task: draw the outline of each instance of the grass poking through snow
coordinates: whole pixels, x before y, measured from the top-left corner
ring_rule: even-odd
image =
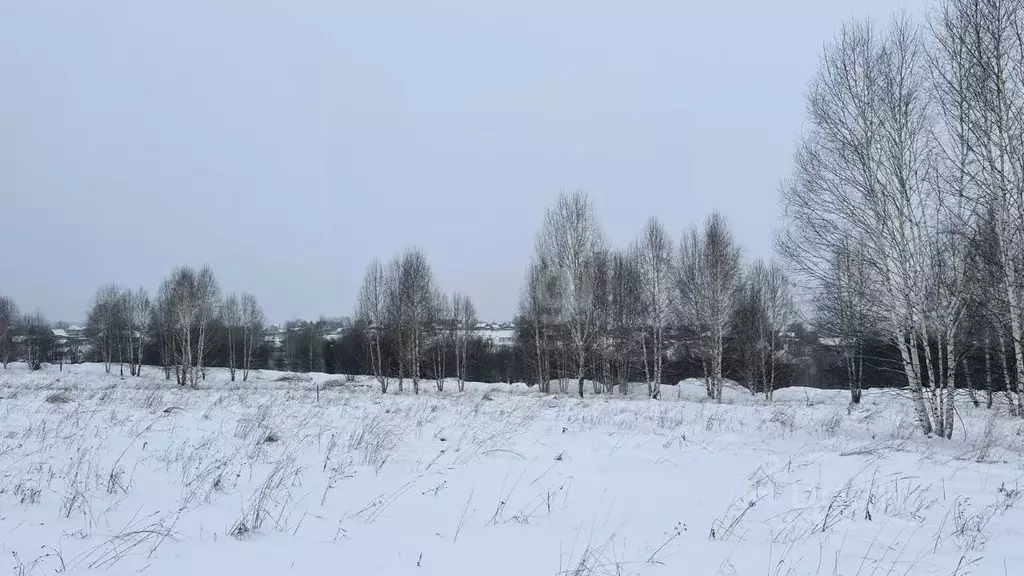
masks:
[[[909,408],[896,392],[867,391],[862,405],[850,407],[843,392],[782,389],[771,404],[730,389],[722,406],[701,401],[699,385],[687,384],[656,402],[640,397],[541,395],[520,385],[470,385],[461,395],[454,385],[420,394],[381,394],[367,379],[263,372],[247,383],[232,383],[217,369],[197,391],[178,388],[150,368],[144,378],[115,378],[90,365],[68,367],[59,375],[13,368],[0,374],[0,569],[23,575],[133,573],[168,575],[186,573],[305,574],[540,575],[737,574],[989,574],[1005,576],[1004,567],[1024,564],[1018,533],[1024,522],[1024,427],[1004,413],[960,403],[962,430],[952,442],[918,436]]]

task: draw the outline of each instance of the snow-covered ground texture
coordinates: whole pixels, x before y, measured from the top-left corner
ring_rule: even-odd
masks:
[[[199,390],[179,390],[152,367],[142,379],[103,374],[102,366],[84,365],[31,373],[16,365],[0,374],[0,574],[280,575],[670,575],[794,575],[1019,574],[1024,562],[1024,433],[1021,421],[962,401],[955,440],[926,439],[917,432],[907,401],[896,392],[868,391],[862,405],[849,408],[845,392],[783,389],[771,405],[733,388],[722,406],[703,402],[701,384],[689,381],[651,402],[639,386],[634,397],[543,396],[521,385],[471,385],[460,395],[452,382],[443,391],[381,395],[369,380],[263,372],[250,384],[230,384],[218,369]]]

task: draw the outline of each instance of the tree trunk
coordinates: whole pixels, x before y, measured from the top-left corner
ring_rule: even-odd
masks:
[[[550,393],[550,381],[545,381],[544,358],[542,351],[541,332],[538,324],[535,324],[534,332],[535,334],[535,345],[537,358],[538,384],[542,393]]]
[[[376,352],[376,369],[379,375],[381,386],[382,394],[386,394],[387,392],[389,382],[387,376],[384,372],[380,344],[380,337],[378,335],[374,337]]]
[[[235,342],[235,328],[229,326],[227,331],[228,339],[228,360],[230,381],[234,383],[236,376],[236,365]]]
[[[660,388],[662,381],[663,368],[662,363],[663,329],[661,326],[657,326],[654,331],[653,354],[654,352],[654,366],[653,385],[654,391],[653,398],[660,398]]]
[[[1004,257],[1003,262],[1006,276],[1004,285],[1009,306],[1011,335],[1015,362],[1017,388],[1017,395],[1015,399],[1012,393],[1010,397],[1012,409],[1019,415],[1024,416],[1024,388],[1019,385],[1020,380],[1024,372],[1024,349],[1021,344],[1022,325],[1020,304],[1018,300],[1015,263],[1012,257]],[[1002,238],[1001,246],[1005,249],[1006,238]]]
[[[404,391],[404,361],[405,351],[401,349],[401,346],[399,346],[398,359],[398,392],[401,393]]]
[[[414,390],[414,394],[418,395],[420,391],[419,383],[420,379],[420,349],[419,334],[415,333],[413,339],[412,375]]]
[[[859,339],[856,339],[852,351],[852,357],[850,358],[851,368],[850,379],[851,401],[854,405],[861,403],[862,391],[863,363],[863,356],[861,350],[861,344]]]
[[[984,341],[985,371],[986,393],[986,404],[988,409],[991,409],[993,405],[994,396],[990,354],[990,340],[987,331]]]
[[[1012,410],[1011,375],[1007,360],[1007,354],[1003,330],[999,330],[997,331],[1000,350],[1000,356],[1002,369],[1004,377],[1005,394],[1007,395],[1007,400],[1011,401],[1011,408]]]
[[[716,336],[712,370],[713,398],[717,403],[721,403],[723,394],[723,376],[722,372],[723,350],[723,339],[720,329]]]
[[[703,371],[707,398],[713,399],[714,395],[711,374],[709,370],[708,361],[706,357],[702,361],[702,369]],[[680,396],[681,394],[681,388],[680,390]]]
[[[968,360],[965,356],[962,362],[964,370],[966,383],[970,399],[975,407],[980,407],[980,402],[976,393],[971,376]]]
[[[585,363],[585,357],[582,349],[578,354],[578,392],[580,399],[584,398],[584,389],[585,373],[584,369]]]
[[[643,363],[645,378],[647,380],[648,394],[650,398],[654,398],[654,385],[650,370],[647,350],[646,339],[645,335],[641,334],[642,351],[643,359]]]
[[[936,360],[932,360],[931,344],[928,332],[921,326],[920,330],[924,350],[922,368],[923,372],[928,375],[928,386],[926,390],[922,385],[922,393],[925,399],[933,429],[940,437],[944,435],[943,422],[940,417],[942,409],[939,404],[941,397],[942,378],[940,374],[941,368],[941,361],[942,341],[936,343]]]
[[[914,407],[922,432],[926,435],[932,434],[933,426],[925,402],[919,368],[920,364],[916,341],[912,332],[909,337],[909,344],[906,339],[899,343],[904,370],[911,393]]]
[[[954,416],[956,383],[955,376],[955,336],[951,329],[947,334],[946,339],[946,354],[947,378],[945,383],[946,397],[943,415],[946,438],[951,440],[954,424]],[[977,402],[975,399],[975,404],[977,407]]]

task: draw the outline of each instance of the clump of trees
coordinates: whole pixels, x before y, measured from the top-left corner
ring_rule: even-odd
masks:
[[[965,384],[973,389],[969,358],[984,357],[986,385],[991,394],[993,368],[1001,368],[1010,409],[1021,413],[1024,393],[1018,379],[1024,372],[1024,314],[1020,268],[1024,260],[1024,170],[1020,170],[1024,121],[1024,6],[1016,0],[943,0],[926,27],[900,15],[884,29],[864,20],[847,24],[826,50],[808,96],[808,128],[795,153],[793,176],[783,187],[782,198],[786,216],[778,248],[797,275],[806,280],[822,326],[835,334],[844,352],[851,387],[859,397],[866,341],[880,340],[898,352],[898,364],[908,386],[922,432],[950,438],[954,428],[954,389]]]
[[[128,363],[130,375],[135,376],[141,375],[143,360],[143,349],[152,314],[152,303],[145,289],[141,288],[136,291],[124,289],[114,284],[101,287],[96,293],[87,315],[86,329],[97,355],[104,364],[107,373],[111,372],[112,364],[116,362],[119,366],[120,375],[124,376],[124,364]]]
[[[41,312],[21,314],[17,305],[12,298],[0,295],[0,365],[7,369],[11,361],[19,358],[25,361],[31,370],[37,370],[41,368],[42,363],[48,360],[54,349],[54,340],[50,325]]]
[[[240,368],[243,381],[247,381],[262,341],[265,322],[262,310],[253,294],[243,293],[240,297],[233,293],[221,299],[219,285],[211,268],[207,266],[198,270],[188,267],[178,267],[161,284],[155,299],[151,299],[144,287],[133,291],[111,284],[98,288],[87,313],[86,329],[96,358],[103,363],[108,374],[116,362],[123,377],[125,363],[131,376],[141,376],[143,365],[147,359],[147,344],[154,348],[148,356],[151,363],[161,366],[167,379],[173,375],[178,385],[195,387],[201,379],[205,379],[207,366],[218,365],[228,367],[232,382]]]
[[[713,213],[707,220],[702,231],[695,228],[683,237],[680,245],[677,288],[681,323],[696,328],[695,344],[704,369],[708,396],[717,401],[722,401],[723,381],[723,362],[725,341],[734,325],[731,321],[738,310],[741,294],[742,272],[740,251],[723,217]],[[761,314],[760,310],[751,310],[750,314]],[[760,303],[751,301],[752,306]]]
[[[395,381],[399,391],[403,391],[405,378],[411,379],[414,393],[419,394],[422,376],[426,371],[432,376],[438,389],[443,390],[445,379],[454,373],[462,392],[473,359],[471,341],[477,322],[475,308],[469,296],[456,293],[449,297],[439,289],[425,254],[420,250],[412,248],[397,256],[386,267],[377,260],[370,263],[365,273],[356,304],[356,331],[364,335],[364,369],[374,376],[384,394]]]
[[[561,194],[552,207],[547,210],[541,232],[537,239],[535,250],[539,258],[548,264],[544,270],[553,289],[545,294],[552,298],[551,315],[546,320],[560,327],[563,358],[568,361],[562,365],[568,370],[565,375],[578,380],[578,393],[582,398],[588,361],[601,343],[605,321],[601,314],[606,296],[603,284],[607,273],[606,261],[608,256],[603,235],[597,220],[593,205],[585,193],[578,191],[571,194]]]
[[[248,381],[257,352],[261,345],[266,322],[263,312],[255,296],[250,293],[228,293],[220,305],[220,314],[218,318],[226,349],[226,359],[231,381],[235,381],[238,370],[241,370],[243,382]]]
[[[30,370],[39,370],[53,346],[53,337],[49,323],[41,312],[32,313],[22,316],[19,328],[20,337],[24,353],[24,357]]]
[[[729,349],[732,342],[749,343],[750,353],[734,362],[733,371],[753,391],[760,390],[770,399],[776,381],[777,367],[784,353],[780,336],[795,316],[787,277],[777,265],[758,262],[747,269],[724,217],[712,213],[702,227],[685,232],[677,246],[658,219],[649,220],[634,243],[625,250],[607,247],[591,201],[583,191],[562,194],[547,211],[526,276],[517,320],[519,348],[532,380],[546,393],[555,379],[564,393],[570,380],[577,382],[576,391],[583,396],[585,379],[593,379],[596,392],[612,392],[617,385],[624,394],[638,375],[647,382],[648,396],[659,398],[666,363],[694,359],[711,400],[721,401]]]
[[[633,247],[631,254],[637,272],[636,301],[640,313],[634,316],[644,331],[639,340],[641,345],[644,374],[650,398],[659,398],[663,373],[666,333],[670,326],[673,314],[673,284],[675,280],[675,265],[674,252],[670,236],[664,226],[653,216],[647,223]]]

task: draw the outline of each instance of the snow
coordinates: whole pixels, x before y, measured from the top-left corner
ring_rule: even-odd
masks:
[[[515,334],[515,329],[498,329],[490,328],[488,329],[475,331],[475,336],[490,342],[495,345],[506,346],[510,345],[514,342]]]
[[[1021,533],[1024,528],[1024,424],[1001,413],[961,403],[962,425],[952,441],[921,437],[906,402],[897,391],[867,390],[862,405],[850,407],[844,392],[783,388],[771,405],[730,384],[721,405],[704,402],[701,380],[664,388],[662,401],[647,400],[638,385],[634,396],[544,396],[522,385],[470,384],[462,395],[450,381],[442,394],[425,381],[426,392],[381,395],[371,379],[261,372],[249,383],[229,383],[225,371],[215,370],[199,390],[180,390],[151,367],[141,379],[106,375],[101,365],[76,365],[30,373],[22,365],[0,372],[0,569],[20,574],[304,574],[531,575],[808,574],[1008,574],[1024,562]]]

